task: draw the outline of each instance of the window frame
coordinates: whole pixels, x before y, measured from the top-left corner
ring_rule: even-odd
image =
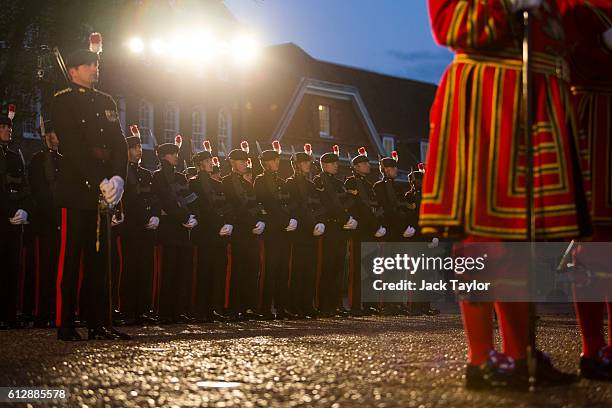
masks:
[[[317,110],[319,126],[319,137],[327,139],[332,139],[333,137],[331,133],[331,109],[330,105],[318,104]],[[325,120],[326,122],[327,132],[323,131],[323,126]],[[323,112],[327,112],[327,118],[323,118],[322,115]]]

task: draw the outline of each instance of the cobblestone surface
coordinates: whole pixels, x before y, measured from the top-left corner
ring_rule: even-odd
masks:
[[[66,343],[55,340],[55,331],[34,329],[0,332],[0,386],[55,386],[67,388],[71,394],[68,406],[241,406],[298,406],[461,407],[521,407],[525,406],[576,407],[612,406],[612,384],[582,380],[572,387],[552,388],[533,394],[470,392],[463,389],[466,349],[460,316],[456,314],[443,314],[436,317],[372,317],[302,321],[247,322],[223,324],[181,325],[121,328],[135,338],[127,343],[106,341]],[[541,318],[538,337],[539,347],[550,353],[558,366],[566,370],[576,371],[580,346],[578,332],[573,316],[551,315]]]

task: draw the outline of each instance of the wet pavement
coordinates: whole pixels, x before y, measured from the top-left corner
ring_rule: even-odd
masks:
[[[434,317],[372,317],[291,321],[244,322],[224,324],[178,325],[121,328],[135,337],[131,342],[97,341],[93,342],[66,343],[55,340],[55,331],[32,329],[0,332],[0,386],[37,386],[64,387],[72,395],[60,406],[241,406],[293,406],[464,407],[612,407],[612,384],[582,380],[572,387],[551,388],[532,394],[505,392],[469,392],[463,389],[466,347],[459,314],[444,314]],[[539,347],[550,354],[561,369],[576,371],[580,346],[577,327],[571,314],[543,315],[538,336]]]

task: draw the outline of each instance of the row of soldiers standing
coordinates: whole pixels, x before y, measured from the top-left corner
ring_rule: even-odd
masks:
[[[329,152],[320,156],[321,173],[310,180],[313,158],[309,147],[291,156],[294,175],[285,181],[278,176],[280,144],[258,156],[265,172],[249,182],[248,152],[235,148],[227,156],[232,171],[221,179],[209,147],[192,158],[198,173],[190,178],[177,171],[179,145],[167,143],[156,148],[161,167],[153,173],[139,165],[143,150],[136,127],[132,137],[124,138],[113,98],[93,88],[98,76],[98,55],[82,49],[70,55],[65,62],[73,83],[55,95],[52,112],[53,126],[48,122],[43,136],[48,148],[33,157],[28,184],[23,159],[8,147],[12,122],[0,125],[8,136],[2,138],[3,166],[3,213],[7,239],[0,244],[5,259],[10,259],[9,273],[3,275],[3,327],[16,325],[15,295],[24,227],[31,221],[36,225],[39,244],[36,293],[38,326],[45,326],[54,314],[60,340],[80,340],[75,321],[77,309],[87,323],[89,339],[128,339],[127,335],[114,329],[111,303],[118,304],[127,318],[142,322],[159,321],[150,312],[153,304],[161,322],[191,321],[194,316],[202,321],[250,318],[316,317],[349,314],[343,304],[343,279],[348,246],[350,312],[358,315],[377,311],[377,305],[360,304],[359,245],[361,241],[415,239],[418,209],[418,191],[404,193],[397,183],[397,155],[379,160],[383,179],[373,186],[367,177],[372,169],[364,149],[352,161],[354,175],[343,183],[338,177],[339,151]],[[122,262],[111,273],[108,249]],[[409,311],[397,309],[386,312],[396,313]],[[112,302],[113,294],[124,293]],[[425,304],[425,312],[435,313]]]
[[[321,173],[311,180],[313,160],[309,145],[290,158],[294,174],[285,181],[277,175],[281,159],[280,144],[274,142],[276,149],[264,150],[259,157],[264,172],[251,181],[248,149],[234,149],[229,154],[230,173],[221,178],[219,169],[210,150],[205,150],[192,157],[195,173],[190,177],[176,169],[179,159],[179,144],[164,144],[156,148],[161,167],[153,174],[138,164],[142,153],[139,136],[127,137],[129,165],[122,213],[113,217],[121,236],[123,265],[120,300],[122,315],[132,321],[151,322],[151,305],[162,323],[243,319],[260,319],[358,315],[380,311],[378,305],[362,305],[360,300],[359,251],[361,241],[415,239],[418,208],[418,195],[416,190],[406,195],[396,181],[397,159],[385,158],[381,160],[382,180],[373,186],[368,177],[371,167],[364,148],[352,161],[354,175],[343,182],[337,178],[339,154],[326,152],[320,159]],[[418,304],[412,310],[387,308],[386,313],[436,313],[426,305]],[[349,285],[349,311],[343,307],[343,285]],[[347,243],[349,271],[344,274],[347,258]]]

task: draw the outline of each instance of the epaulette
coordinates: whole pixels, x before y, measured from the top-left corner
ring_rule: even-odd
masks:
[[[54,97],[56,97],[58,96],[72,91],[72,88],[70,87],[68,87],[64,89],[59,91],[54,94]]]

